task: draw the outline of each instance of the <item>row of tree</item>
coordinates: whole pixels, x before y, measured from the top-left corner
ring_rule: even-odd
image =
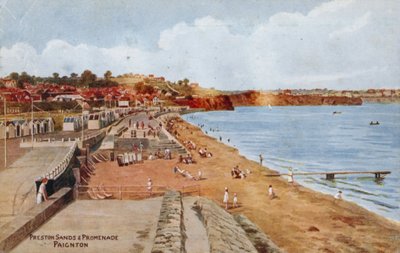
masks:
[[[8,77],[13,80],[17,82],[17,87],[23,88],[24,83],[29,83],[35,85],[42,82],[53,83],[61,85],[70,85],[78,87],[105,87],[118,86],[117,82],[111,80],[112,76],[112,72],[108,70],[104,74],[104,78],[99,78],[93,73],[89,70],[85,70],[80,76],[76,73],[71,73],[70,76],[64,76],[60,77],[59,73],[53,73],[51,77],[39,77],[32,75],[32,76],[25,72],[20,73],[14,72],[10,73]]]

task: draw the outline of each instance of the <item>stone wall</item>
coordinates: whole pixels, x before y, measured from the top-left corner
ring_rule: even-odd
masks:
[[[151,253],[185,253],[185,237],[186,239],[185,230],[183,216],[183,207],[181,193],[174,191],[169,191],[165,193],[161,207],[160,214],[153,246]]]
[[[195,206],[203,220],[207,233],[210,246],[210,253],[237,252],[252,252],[256,253],[257,251],[248,238],[243,230],[234,219],[231,215],[212,201],[204,198],[201,198],[195,202]]]
[[[10,222],[1,227],[0,232],[0,252],[7,252],[9,251],[25,239],[27,236],[38,228],[69,203],[73,200],[73,193],[71,188],[63,188],[59,190],[59,191],[52,195],[50,200],[37,205],[20,216],[16,216],[16,218]]]
[[[234,215],[234,218],[246,233],[247,236],[259,253],[281,253],[285,252],[276,246],[268,236],[257,226],[253,223],[245,216],[241,214],[237,215]]]

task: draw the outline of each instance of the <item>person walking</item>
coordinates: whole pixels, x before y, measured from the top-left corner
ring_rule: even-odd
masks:
[[[39,204],[43,202],[48,200],[47,189],[46,191],[46,186],[48,182],[48,180],[47,178],[43,178],[38,190],[37,195],[37,204]]]
[[[228,189],[229,188],[225,187],[225,191],[224,195],[223,202],[225,205],[225,209],[228,210],[228,204],[229,196]]]
[[[259,156],[259,160],[260,166],[262,166],[263,160],[264,159],[261,153]]]

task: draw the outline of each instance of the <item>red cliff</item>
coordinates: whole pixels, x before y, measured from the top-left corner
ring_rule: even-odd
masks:
[[[230,99],[229,96],[225,95],[220,95],[211,97],[194,98],[190,97],[183,99],[175,100],[174,102],[179,105],[184,106],[189,106],[192,108],[202,108],[206,110],[233,110],[234,108]]]
[[[233,94],[229,96],[231,101],[234,106],[263,106],[267,105],[276,106],[285,106],[320,105],[362,105],[362,98],[357,98],[341,96],[332,96],[310,95],[301,95],[281,94],[277,94],[265,93],[257,91],[248,91],[243,93]]]

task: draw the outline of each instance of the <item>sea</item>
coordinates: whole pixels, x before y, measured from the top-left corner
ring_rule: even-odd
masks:
[[[326,194],[335,195],[339,190],[343,192],[343,198],[354,202],[367,209],[392,220],[400,221],[400,104],[364,104],[360,106],[288,106],[236,107],[234,111],[219,111],[201,112],[184,115],[183,118],[194,125],[202,127],[203,132],[217,139],[221,137],[223,142],[238,149],[240,153],[250,159],[258,162],[260,153],[264,158],[264,165],[281,173],[287,173],[289,167],[293,168],[294,173],[299,172],[362,171],[368,171],[387,170],[392,172],[383,179],[377,181],[372,174],[344,175],[336,175],[334,180],[326,180],[324,175],[295,176],[295,181],[304,186]],[[370,125],[370,121],[375,122],[379,121],[379,125]]]

